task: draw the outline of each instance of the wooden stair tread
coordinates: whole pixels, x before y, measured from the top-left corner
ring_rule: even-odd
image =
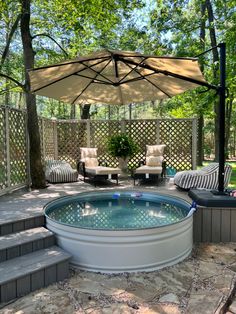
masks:
[[[38,240],[39,239],[43,239],[50,236],[53,236],[53,233],[47,229],[43,227],[38,227],[36,228],[28,229],[26,230],[6,235],[0,237],[0,250],[6,249],[12,247],[26,243]]]
[[[56,246],[52,246],[52,247],[30,253],[4,262],[0,263],[0,285],[5,283],[16,279],[45,268],[58,263],[68,260],[71,256],[60,248]]]

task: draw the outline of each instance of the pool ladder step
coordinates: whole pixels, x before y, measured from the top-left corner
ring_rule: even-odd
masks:
[[[44,222],[44,218],[34,219],[20,220],[18,224],[14,221],[1,226],[6,233],[0,236],[0,302],[2,307],[8,302],[36,290],[47,286],[55,282],[63,280],[69,276],[69,263],[70,255],[55,245],[56,241],[53,233],[47,229],[43,227]],[[14,230],[13,226],[18,226],[21,231],[11,233],[9,231]],[[27,228],[33,225],[35,228]]]

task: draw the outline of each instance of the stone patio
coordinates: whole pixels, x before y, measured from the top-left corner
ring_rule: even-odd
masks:
[[[0,313],[8,314],[13,313],[23,314],[36,313],[84,313],[88,314],[93,313],[123,313],[158,313],[162,314],[170,313],[174,314],[185,313],[195,314],[218,313],[236,313],[236,302],[232,302],[235,290],[236,268],[236,242],[226,244],[201,244],[194,247],[192,254],[188,259],[174,266],[157,271],[145,273],[144,272],[127,274],[112,275],[88,272],[72,269],[68,280],[58,283],[37,291],[10,303],[1,309]],[[51,185],[45,190],[19,191],[0,197],[0,222],[10,220],[14,217],[24,218],[39,214],[46,203],[60,196],[69,195],[88,190],[110,188],[117,187],[113,183],[99,184],[96,188],[90,184],[80,181],[76,183]],[[142,188],[149,189],[181,197],[190,201],[186,193],[177,191],[171,181],[167,181],[159,185],[142,185]],[[122,179],[119,186],[120,189],[134,189],[131,180]]]

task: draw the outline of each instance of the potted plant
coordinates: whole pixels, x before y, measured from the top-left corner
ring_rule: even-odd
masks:
[[[132,138],[127,135],[123,133],[119,133],[121,134],[114,135],[109,138],[107,147],[109,152],[111,156],[116,157],[117,157],[119,161],[119,165],[120,169],[124,172],[127,172],[127,167],[128,159],[133,156],[138,151],[138,147],[136,143],[134,142]]]

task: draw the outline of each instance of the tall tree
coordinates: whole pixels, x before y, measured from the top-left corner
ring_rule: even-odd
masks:
[[[35,54],[33,50],[32,43],[32,37],[30,31],[30,0],[21,0],[22,9],[21,14],[21,26],[20,24],[22,42],[23,46],[23,51],[25,74],[25,93],[27,110],[29,142],[30,146],[30,169],[32,185],[33,188],[42,188],[46,186],[45,177],[42,164],[41,157],[40,141],[40,137],[36,104],[36,96],[30,92],[30,82],[28,73],[28,69],[34,68],[34,58]]]

